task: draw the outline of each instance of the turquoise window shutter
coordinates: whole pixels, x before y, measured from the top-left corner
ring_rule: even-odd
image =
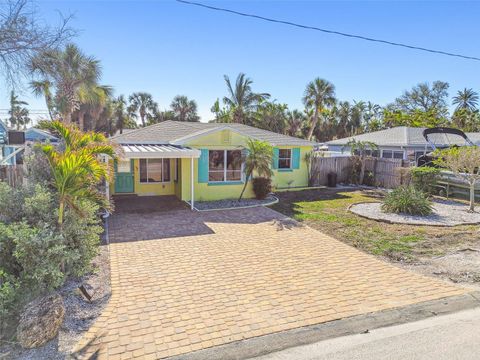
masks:
[[[300,148],[293,148],[292,151],[292,168],[295,169],[299,169],[300,165]]]
[[[274,169],[278,169],[279,150],[279,148],[275,147],[274,147],[273,150],[272,167]]]
[[[209,157],[209,150],[207,149],[200,149],[201,153],[201,155],[198,160],[198,182],[201,183],[207,183],[208,181],[208,177]]]

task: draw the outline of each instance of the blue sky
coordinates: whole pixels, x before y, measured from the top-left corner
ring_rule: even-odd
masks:
[[[172,1],[40,1],[39,6],[47,21],[57,21],[56,10],[76,15],[71,25],[81,31],[75,41],[84,51],[100,60],[103,67],[102,83],[114,86],[116,94],[129,94],[136,91],[150,92],[163,110],[176,94],[184,94],[196,100],[203,122],[211,118],[210,108],[216,98],[222,98],[226,93],[224,73],[234,79],[239,72],[244,72],[254,80],[254,91],[271,93],[273,98],[294,108],[302,108],[301,99],[306,83],[318,76],[335,83],[337,97],[343,100],[368,100],[384,105],[418,82],[441,80],[449,82],[451,95],[461,88],[470,87],[480,91],[480,62],[470,61],[387,46],[274,24],[180,4]],[[446,2],[426,1],[422,2],[300,1],[209,1],[197,0],[204,3],[320,27],[480,57],[478,46],[480,2]],[[42,99],[35,99],[27,91],[23,96],[35,109],[44,108]],[[7,91],[0,89],[0,110],[8,107]]]

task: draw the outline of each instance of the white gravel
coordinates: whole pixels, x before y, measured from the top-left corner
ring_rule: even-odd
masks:
[[[57,337],[43,346],[35,349],[22,349],[18,344],[14,343],[0,347],[0,360],[7,359],[32,360],[60,360],[72,358],[71,351],[82,336],[95,321],[109,301],[111,293],[110,282],[110,272],[108,246],[101,246],[99,255],[95,258],[93,262],[96,269],[92,274],[87,275],[80,279],[69,279],[57,292],[61,294],[64,299],[65,305],[65,319],[60,329]],[[85,300],[76,288],[83,283],[93,294],[91,303]]]
[[[198,201],[194,203],[195,208],[200,211],[236,208],[243,208],[248,207],[263,206],[272,204],[279,201],[278,199],[272,195],[268,195],[266,199],[262,200],[252,199],[243,199],[239,201],[236,199],[232,199],[213,201]]]
[[[426,216],[419,216],[404,214],[386,213],[381,210],[382,203],[378,202],[366,203],[361,203],[352,205],[349,210],[358,215],[369,219],[393,223],[436,226],[453,226],[465,224],[476,224],[480,223],[480,212],[468,212],[468,206],[458,202],[437,200],[433,202],[433,214]]]

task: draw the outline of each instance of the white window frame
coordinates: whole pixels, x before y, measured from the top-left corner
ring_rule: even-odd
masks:
[[[289,170],[293,168],[293,149],[289,148],[279,148],[279,153],[277,167],[280,170]],[[280,160],[286,160],[289,159],[290,161],[290,166],[288,167],[280,167]],[[283,151],[281,150],[286,150],[290,151],[290,156],[289,158],[285,157],[280,157],[280,151]]]
[[[154,158],[150,159],[147,158],[143,159],[139,159],[138,169],[139,177],[139,183],[144,184],[161,184],[170,183],[172,180],[171,167],[171,163],[170,158],[166,158],[156,159]],[[148,164],[149,160],[162,160],[162,181],[148,181],[149,177],[148,170]],[[147,181],[142,181],[141,178],[141,166],[140,161],[142,160],[146,160],[147,168],[146,167],[147,173]],[[164,162],[165,160],[169,160],[169,168],[170,166],[169,173],[169,178],[171,178],[167,181],[164,180],[164,170],[163,172],[164,166]]]
[[[240,149],[209,149],[208,152],[208,183],[227,183],[244,182],[244,162],[242,161],[240,172],[241,172],[241,176],[240,180],[227,180],[227,151],[238,151],[242,152],[242,150]],[[210,180],[209,173],[210,175],[210,151],[224,151],[224,167],[223,172],[224,176],[224,180],[216,181]],[[220,170],[212,170],[212,172],[216,172],[220,173]]]
[[[399,159],[401,158],[395,158],[395,153],[402,153],[402,157],[401,159],[405,159],[405,150],[400,150],[386,149],[382,149],[381,154],[381,158],[390,159]],[[384,152],[386,151],[391,152],[391,157],[384,157]]]

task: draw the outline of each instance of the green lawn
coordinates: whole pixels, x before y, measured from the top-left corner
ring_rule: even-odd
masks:
[[[475,242],[478,236],[477,226],[464,226],[452,228],[445,228],[389,224],[366,219],[358,216],[348,211],[349,205],[360,202],[379,201],[378,194],[358,191],[338,191],[334,189],[319,189],[279,193],[280,202],[272,208],[353,246],[375,255],[385,256],[393,260],[402,261],[414,261],[418,258],[434,256],[443,254],[458,246]]]

